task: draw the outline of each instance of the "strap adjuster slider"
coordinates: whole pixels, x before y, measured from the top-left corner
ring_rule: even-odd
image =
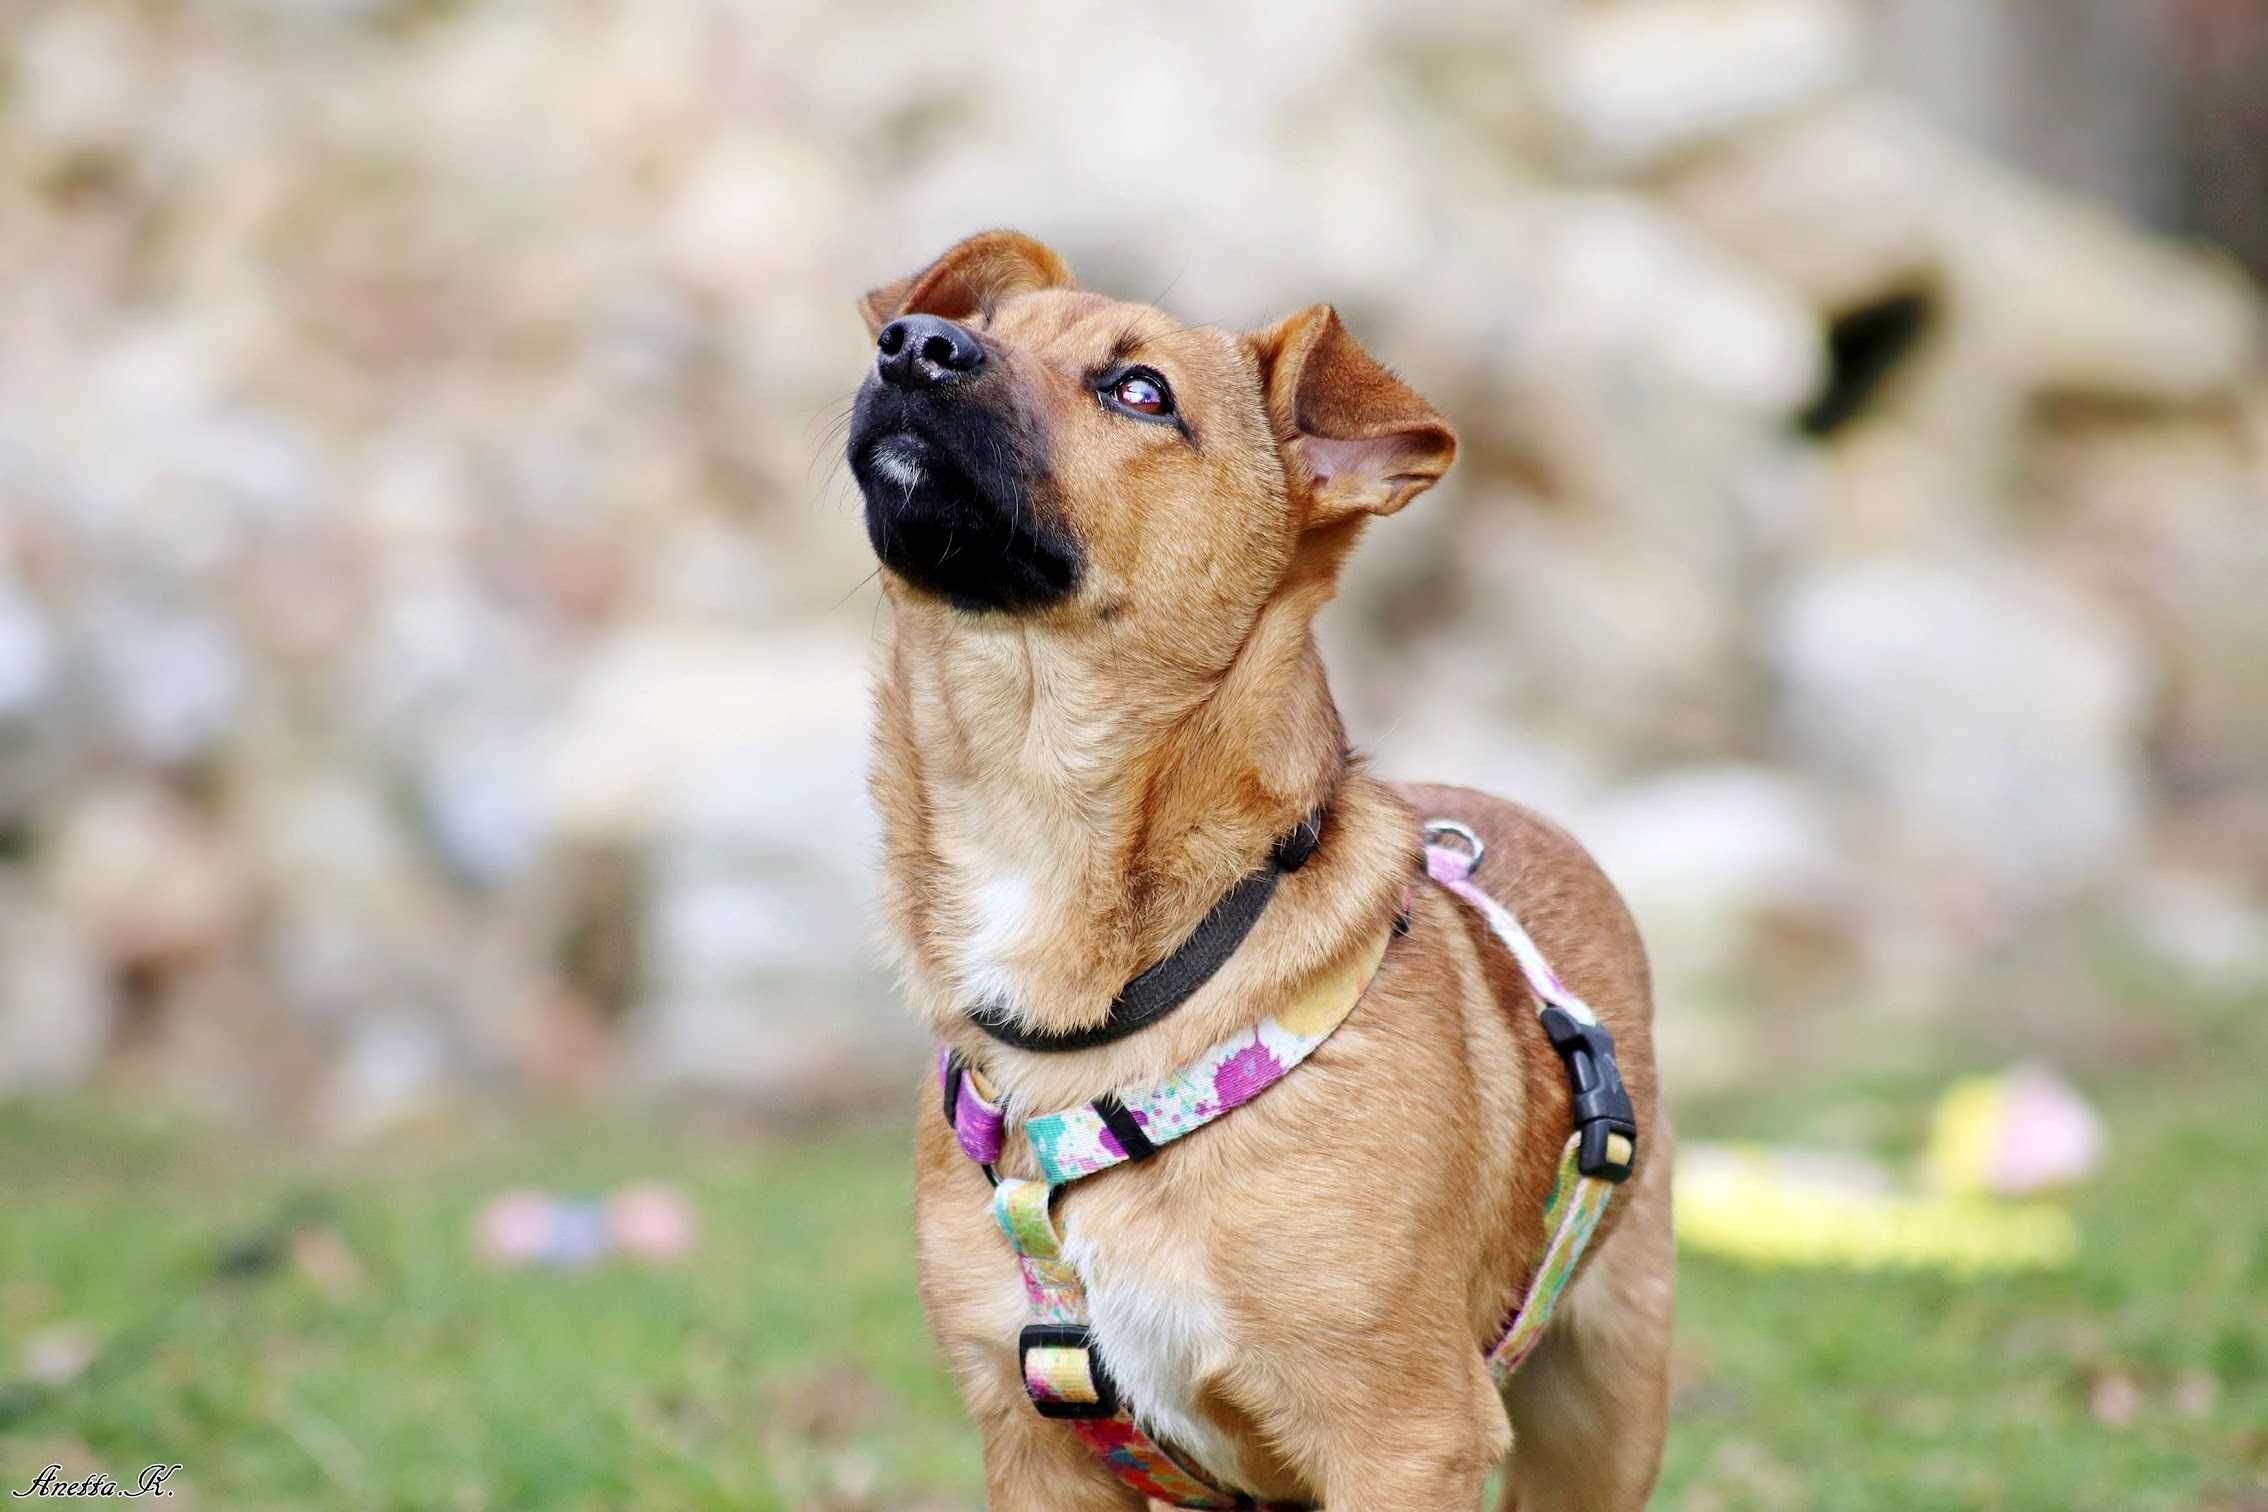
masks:
[[[1090,1327],[1077,1324],[1033,1323],[1022,1328],[1018,1344],[1019,1372],[1035,1409],[1041,1417],[1066,1420],[1105,1419],[1115,1416],[1120,1407],[1117,1391],[1093,1345]],[[1080,1379],[1066,1379],[1066,1371],[1079,1371]],[[1075,1393],[1084,1390],[1090,1396],[1065,1395],[1064,1387]],[[1043,1352],[1040,1361],[1033,1360],[1034,1350]]]

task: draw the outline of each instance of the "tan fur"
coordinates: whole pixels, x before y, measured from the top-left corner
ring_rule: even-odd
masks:
[[[1203,1320],[1189,1393],[1219,1474],[1265,1498],[1324,1498],[1333,1509],[1477,1508],[1486,1473],[1511,1450],[1507,1508],[1641,1507],[1658,1466],[1666,1414],[1670,1135],[1656,1097],[1644,952],[1616,892],[1571,837],[1523,808],[1465,790],[1389,787],[1352,764],[1309,630],[1365,518],[1398,509],[1446,471],[1456,446],[1448,424],[1366,355],[1326,306],[1246,337],[1072,289],[1060,258],[1026,237],[991,232],[867,299],[870,328],[910,309],[967,321],[1048,440],[1053,501],[1089,558],[1071,599],[1027,614],[965,614],[885,573],[892,613],[880,691],[873,787],[886,829],[885,911],[915,1006],[938,1036],[984,1068],[1016,1112],[1048,1111],[1165,1074],[1276,1007],[1374,931],[1414,882],[1414,919],[1350,1020],[1287,1081],[1203,1132],[1069,1188],[1057,1211],[1095,1294],[1185,1308]],[[1500,1402],[1480,1356],[1542,1246],[1541,1208],[1567,1127],[1567,1086],[1517,971],[1467,908],[1420,878],[1418,821],[1439,814],[1472,823],[1490,844],[1478,881],[1503,901],[1614,1031],[1642,1130],[1641,1158],[1546,1340]],[[924,1306],[983,1437],[991,1506],[1039,1512],[1140,1507],[1062,1425],[1037,1417],[1022,1392],[1013,1353],[1026,1308],[1014,1260],[988,1213],[985,1178],[959,1153],[926,1085],[918,1098],[916,1236]],[[1099,1023],[1119,985],[1173,948],[1283,830],[1328,795],[1330,815],[1314,860],[1284,881],[1249,938],[1214,979],[1162,1024],[1089,1052],[1036,1054],[1002,1048],[966,1022],[970,1002],[1001,994],[1026,1024],[1062,1030]],[[1195,441],[1103,410],[1081,376],[1127,341],[1170,380]],[[1011,1138],[1008,1172],[1035,1174]]]

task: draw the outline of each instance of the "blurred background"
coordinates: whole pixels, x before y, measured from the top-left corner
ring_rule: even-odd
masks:
[[[967,1507],[979,1502],[975,1455],[911,1299],[903,1149],[923,1047],[877,959],[864,763],[878,588],[831,429],[869,360],[853,299],[978,228],[1011,224],[1055,244],[1091,286],[1238,328],[1325,298],[1464,434],[1449,485],[1370,534],[1321,629],[1350,732],[1386,774],[1488,786],[1566,820],[1626,889],[1655,956],[1664,1076],[1690,1140],[1831,1152],[1901,1181],[1942,1130],[1947,1085],[2016,1065],[2087,1131],[2046,1197],[2074,1215],[2076,1250],[2032,1269],[1689,1257],[1666,1506],[2268,1508],[2268,365],[2268,0],[1370,0],[1333,7],[439,0],[13,0],[0,22],[0,1479],[182,1462],[171,1490],[208,1505]]]

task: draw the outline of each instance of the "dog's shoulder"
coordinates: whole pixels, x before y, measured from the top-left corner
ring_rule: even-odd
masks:
[[[1582,843],[1567,828],[1528,806],[1470,788],[1435,784],[1396,784],[1394,790],[1423,821],[1450,818],[1477,831],[1486,847],[1485,858],[1473,881],[1509,908],[1549,954],[1548,935],[1587,940],[1630,954],[1638,971],[1644,973],[1644,957],[1635,922],[1618,890]]]
[[[1641,1104],[1651,1103],[1653,1090],[1651,980],[1636,922],[1618,890],[1581,842],[1568,829],[1525,805],[1466,787],[1406,783],[1395,788],[1422,820],[1453,819],[1474,829],[1487,848],[1472,881],[1514,914],[1558,972],[1594,1008],[1616,1036],[1624,1072]],[[1491,978],[1517,984],[1516,971]],[[1514,995],[1524,1006],[1527,993],[1515,984]]]

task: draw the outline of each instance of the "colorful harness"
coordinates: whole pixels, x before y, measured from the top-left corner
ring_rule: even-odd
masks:
[[[1121,1163],[1137,1162],[1247,1102],[1287,1075],[1353,1013],[1376,973],[1391,939],[1407,930],[1406,899],[1402,917],[1309,987],[1291,1007],[1226,1041],[1164,1080],[1022,1123],[1041,1179],[1002,1178],[995,1169],[1007,1137],[1004,1110],[981,1074],[948,1050],[938,1058],[945,1116],[963,1150],[994,1183],[992,1211],[1017,1258],[1033,1317],[1019,1338],[1019,1361],[1026,1390],[1040,1416],[1065,1421],[1132,1490],[1177,1507],[1209,1510],[1274,1506],[1217,1485],[1148,1436],[1104,1368],[1092,1338],[1086,1298],[1054,1219],[1054,1200],[1065,1184]],[[1589,1007],[1562,982],[1515,918],[1469,880],[1486,849],[1470,826],[1438,819],[1425,825],[1427,874],[1476,909],[1512,954],[1539,1002],[1539,1016],[1571,1079],[1573,1123],[1544,1212],[1548,1240],[1523,1297],[1485,1357],[1501,1388],[1539,1341],[1618,1184],[1632,1173],[1636,1150],[1635,1114],[1614,1060],[1612,1037]],[[1439,835],[1463,841],[1463,848],[1437,842]]]

